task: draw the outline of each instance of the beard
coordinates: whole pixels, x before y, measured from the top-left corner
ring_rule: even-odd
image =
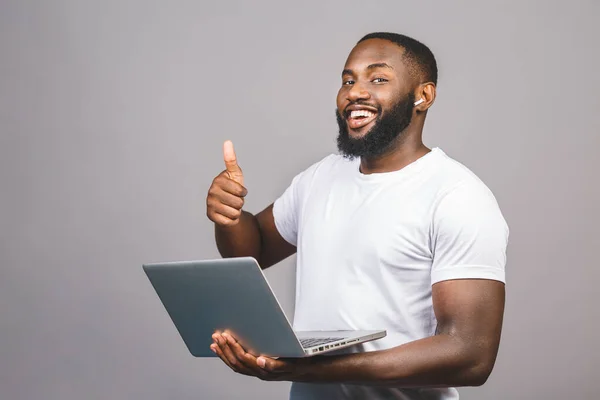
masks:
[[[337,138],[337,143],[338,149],[343,156],[351,160],[358,157],[370,158],[380,156],[388,151],[405,130],[411,124],[415,96],[410,92],[405,98],[401,99],[386,113],[382,113],[379,105],[377,109],[378,116],[370,130],[360,138],[353,138],[350,136],[346,120],[336,108],[336,116],[339,129],[339,134]]]

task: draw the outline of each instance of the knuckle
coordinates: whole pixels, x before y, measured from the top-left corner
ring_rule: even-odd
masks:
[[[229,224],[229,223],[228,219],[222,216],[219,216],[217,219],[216,223],[221,226],[228,226]]]
[[[208,198],[212,198],[216,196],[217,192],[217,187],[213,185],[209,188],[208,193]]]
[[[223,226],[227,226],[229,225],[229,221],[228,219],[220,215],[216,217],[214,222],[219,225]]]
[[[220,175],[215,178],[214,178],[213,182],[211,186],[213,190],[215,190],[222,187],[224,182],[225,182],[225,178],[222,176]]]

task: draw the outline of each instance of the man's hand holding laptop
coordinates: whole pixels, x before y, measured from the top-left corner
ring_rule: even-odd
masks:
[[[235,372],[246,375],[257,377],[262,380],[269,381],[299,381],[303,375],[306,368],[313,358],[291,358],[287,359],[283,358],[276,359],[263,356],[257,357],[245,351],[233,336],[227,332],[216,332],[212,336],[214,342],[210,347],[221,359],[225,363]]]

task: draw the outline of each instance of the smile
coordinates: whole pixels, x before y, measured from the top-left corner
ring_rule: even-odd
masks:
[[[345,114],[348,127],[355,130],[362,128],[374,121],[377,115],[377,112],[378,111],[364,108],[360,108],[352,106],[347,109]]]

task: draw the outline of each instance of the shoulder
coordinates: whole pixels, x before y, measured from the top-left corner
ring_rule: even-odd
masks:
[[[505,231],[509,230],[496,198],[490,189],[476,174],[463,164],[440,151],[435,179],[438,180],[436,200],[433,209],[433,220],[434,228],[439,224],[451,222],[462,229],[467,225],[480,226],[485,223]]]
[[[439,149],[437,149],[438,154],[436,166],[436,171],[432,178],[435,182],[438,189],[437,197],[438,203],[449,199],[457,199],[469,203],[474,203],[483,201],[497,203],[494,195],[488,186],[470,169],[460,162],[452,158]]]

